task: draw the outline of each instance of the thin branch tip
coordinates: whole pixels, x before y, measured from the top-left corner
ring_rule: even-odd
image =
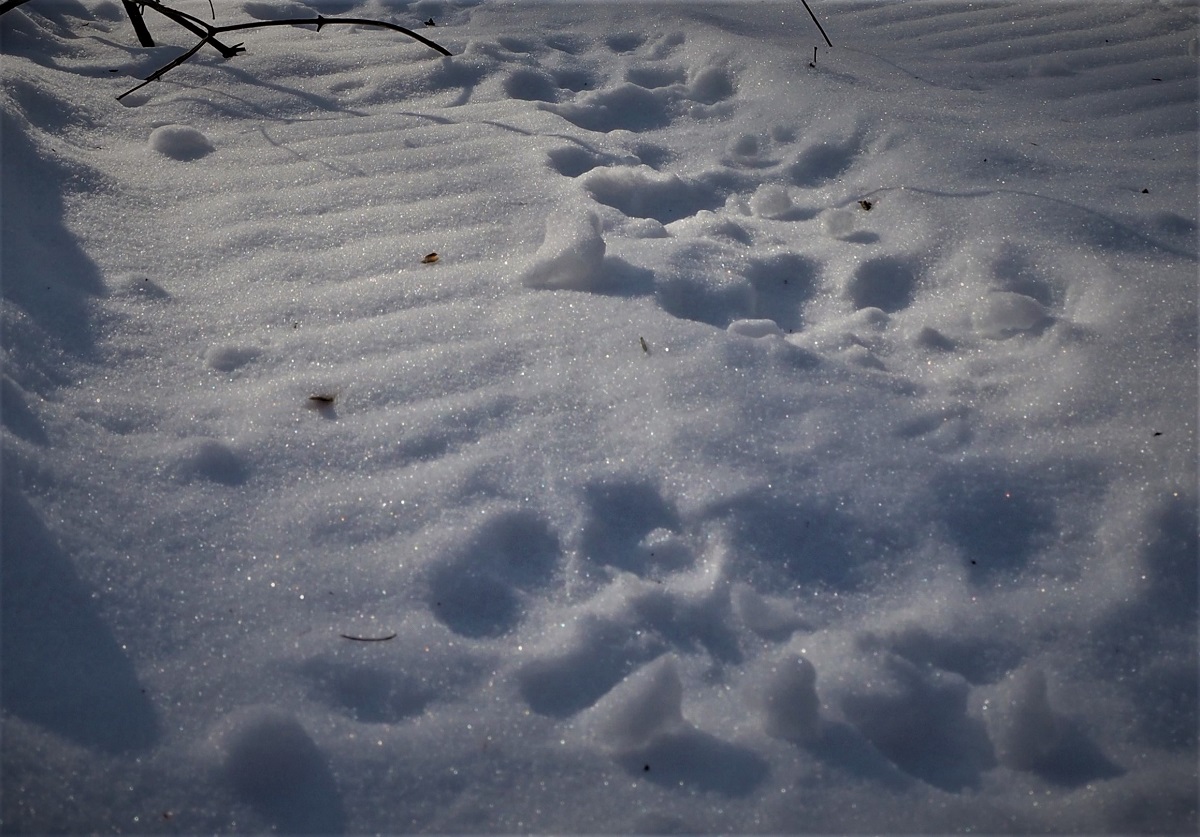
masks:
[[[338,24],[381,27],[401,33],[448,57],[454,55],[441,45],[407,28],[384,21],[362,18],[327,17],[318,13],[314,18],[293,18],[216,26],[166,5],[160,0],[135,0],[129,0],[126,7],[136,28],[145,26],[140,17],[145,8],[153,10],[194,34],[200,39],[193,47],[174,60],[154,71],[138,85],[115,97],[120,100],[189,60],[207,43],[228,59],[247,51],[242,43],[229,46],[218,40],[217,36],[228,32],[277,26],[296,26],[315,25],[317,33],[325,26]],[[5,0],[0,6],[1,12],[28,0]]]

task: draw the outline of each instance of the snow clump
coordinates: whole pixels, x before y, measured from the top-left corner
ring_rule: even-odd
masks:
[[[976,330],[985,337],[999,339],[1012,336],[1018,333],[1036,330],[1047,323],[1050,318],[1045,308],[1036,300],[1026,295],[1007,291],[993,291],[988,294],[972,317]]]
[[[545,238],[523,280],[525,285],[531,288],[585,290],[594,289],[600,282],[606,245],[601,233],[601,222],[595,213],[588,211],[564,218],[557,215],[547,220]]]
[[[172,124],[158,127],[151,132],[148,143],[152,149],[165,156],[180,161],[192,161],[203,157],[215,150],[214,146],[202,132],[192,127]]]
[[[792,201],[785,187],[774,184],[765,184],[756,190],[749,200],[749,206],[755,216],[770,219],[779,219],[790,211],[793,207]]]

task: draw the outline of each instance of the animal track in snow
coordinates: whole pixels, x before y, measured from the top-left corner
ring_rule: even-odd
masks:
[[[656,172],[647,166],[606,168],[589,172],[582,180],[583,186],[596,201],[614,207],[630,217],[655,219],[664,225],[707,209],[714,209],[723,203],[723,197],[715,188],[697,181],[686,180],[674,174]]]
[[[1009,464],[1000,462],[980,462],[973,465],[964,465],[933,477],[933,489],[944,512],[942,524],[963,556],[968,579],[974,584],[991,585],[1013,582],[1059,535],[1058,506],[1074,493],[1077,502],[1090,503],[1099,501],[1092,496],[1103,482],[1091,468],[1079,465],[1062,469],[1062,473],[1025,473]]]
[[[247,480],[250,470],[241,456],[227,445],[214,439],[204,439],[194,443],[190,452],[174,469],[177,477],[184,482],[198,479],[230,486],[241,485]]]
[[[760,319],[771,320],[784,332],[799,331],[804,325],[804,309],[816,294],[819,282],[819,264],[804,256],[788,252],[746,259],[736,268],[729,267],[728,246],[703,240],[696,240],[679,245],[673,260],[679,269],[655,279],[655,293],[659,305],[674,316],[706,323],[721,328],[726,328],[736,320]],[[739,241],[736,225],[726,237]]]
[[[230,373],[256,360],[262,353],[262,349],[258,346],[234,344],[222,344],[211,347],[205,355],[206,362],[213,369],[221,372]]]
[[[995,702],[998,711],[990,713],[987,719],[1000,762],[1011,769],[1031,772],[1053,784],[1064,787],[1076,787],[1096,780],[1109,779],[1122,775],[1125,771],[1109,759],[1078,723],[1055,710],[1049,698],[1046,675],[1039,669],[1026,668],[1013,673],[1000,687],[1000,699]]]
[[[763,135],[747,133],[740,134],[730,142],[724,162],[729,165],[745,168],[759,169],[772,167],[779,163],[779,158],[772,153],[772,144],[769,138]]]
[[[771,257],[752,260],[744,273],[754,291],[752,317],[774,320],[785,331],[799,331],[803,325],[803,308],[817,290],[818,266],[813,260],[797,254],[785,253]]]
[[[225,720],[216,736],[224,757],[223,766],[224,777],[240,799],[248,803],[275,828],[283,832],[310,830],[339,834],[345,827],[345,813],[341,797],[327,757],[298,720],[289,714],[266,708],[253,708],[233,714]]]
[[[514,99],[529,101],[554,102],[558,100],[559,94],[559,88],[552,77],[543,70],[531,68],[521,68],[510,73],[503,83],[503,89],[506,95]]]
[[[677,531],[680,524],[677,512],[666,502],[654,487],[635,482],[589,484],[584,491],[584,504],[588,511],[588,517],[582,532],[581,551],[587,560],[641,574],[677,564],[682,557],[665,542],[657,554],[646,543],[652,533]]]
[[[396,723],[420,714],[437,694],[422,684],[417,678],[404,672],[382,667],[343,662],[333,659],[318,658],[308,661],[301,669],[311,683],[311,692],[315,698],[345,713],[357,721],[368,723]]]
[[[871,654],[885,653],[897,655],[922,668],[936,668],[959,675],[973,685],[983,685],[997,682],[1018,665],[1021,659],[1020,647],[1007,631],[996,631],[998,626],[991,622],[981,626],[968,624],[934,630],[914,621],[880,633],[864,632],[855,642],[861,651]]]
[[[884,256],[864,262],[857,269],[847,285],[846,294],[857,309],[877,308],[889,313],[901,311],[910,305],[919,282],[919,267],[911,260],[898,257]]]
[[[590,713],[590,723],[602,745],[611,751],[615,760],[630,774],[669,788],[681,786],[739,797],[750,792],[767,776],[767,763],[751,749],[724,741],[698,729],[683,716],[682,705],[683,689],[674,655],[664,655],[631,675],[604,697]]]
[[[726,500],[706,511],[705,518],[723,522],[731,548],[759,559],[764,570],[778,574],[781,583],[796,586],[826,585],[840,589],[854,590],[862,583],[862,571],[906,547],[911,534],[867,523],[858,515],[829,499],[816,498],[806,504],[780,502],[768,492],[753,492],[743,497]]]
[[[569,67],[550,69],[540,67],[524,67],[511,71],[503,81],[502,88],[505,94],[513,99],[551,103],[560,101],[582,90],[593,88],[597,82],[594,75],[585,68]]]
[[[675,84],[684,84],[687,80],[687,71],[682,67],[671,67],[656,65],[632,67],[627,70],[625,76],[627,81],[642,87],[649,89],[665,87]]]
[[[592,705],[628,674],[639,663],[651,659],[667,649],[661,638],[637,630],[627,623],[593,615],[585,615],[576,622],[566,649],[534,658],[520,667],[516,675],[518,688],[524,700],[537,713],[554,717],[568,717]]]
[[[654,66],[631,67],[627,72],[627,81],[593,92],[568,103],[541,105],[544,109],[557,114],[578,127],[594,132],[609,132],[622,129],[638,133],[665,127],[685,114],[701,119],[715,112],[708,110],[733,96],[736,88],[735,76],[723,67],[707,67],[691,75],[684,68],[662,68]]]
[[[788,169],[789,178],[794,185],[807,188],[819,187],[837,178],[852,166],[861,151],[861,140],[855,136],[839,141],[819,142],[806,147]]]
[[[645,53],[647,58],[654,60],[659,60],[667,58],[674,54],[686,41],[686,35],[683,31],[666,32],[654,40],[648,45]]]
[[[449,561],[438,564],[431,574],[427,602],[434,615],[456,633],[470,637],[495,637],[509,632],[515,628],[523,616],[522,593],[534,591],[548,583],[558,566],[560,551],[558,538],[548,526],[533,513],[524,511],[505,511],[486,521]]]
[[[571,145],[550,150],[547,155],[551,168],[566,177],[574,178],[600,167],[614,164],[616,161],[610,156],[590,150],[577,145]]]
[[[885,661],[884,676],[846,694],[840,702],[846,716],[875,747],[904,772],[943,790],[958,791],[980,785],[983,771],[995,766],[995,754],[983,723],[967,713],[968,684],[962,677],[945,672],[920,668],[901,658],[893,657]]]
[[[620,33],[609,36],[605,41],[607,47],[614,53],[626,53],[634,51],[645,43],[645,35],[637,33]]]
[[[589,94],[579,101],[560,105],[548,104],[542,106],[547,110],[586,130],[605,133],[617,130],[640,132],[666,127],[675,118],[671,108],[676,98],[668,91],[652,91],[632,83],[627,82]]]

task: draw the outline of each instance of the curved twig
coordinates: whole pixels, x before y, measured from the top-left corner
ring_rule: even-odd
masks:
[[[192,15],[164,5],[158,0],[136,0],[140,5],[155,11],[203,39],[201,43],[211,43],[225,58],[229,58],[243,51],[240,44],[230,48],[214,38],[220,29]]]
[[[318,32],[325,25],[347,24],[373,26],[389,29],[406,35],[426,45],[445,56],[452,56],[453,54],[435,42],[407,28],[387,22],[360,18],[346,18],[342,17],[332,18],[318,15],[314,18],[265,21],[256,21],[247,23],[213,27],[215,33],[273,26],[284,26],[315,25]]]
[[[387,22],[361,18],[327,17],[318,14],[315,18],[296,18],[214,26],[195,17],[163,5],[157,0],[141,0],[147,8],[151,8],[199,36],[201,40],[193,47],[169,63],[151,73],[141,83],[117,96],[118,100],[159,79],[168,72],[188,60],[206,44],[212,44],[226,59],[245,51],[241,43],[229,47],[216,39],[217,35],[228,32],[277,26],[294,26],[315,25],[317,32],[325,25],[357,25],[378,27],[400,32],[446,56],[452,56],[451,52],[435,42],[407,28]]]
[[[208,39],[204,39],[199,41],[190,49],[166,65],[153,72],[139,84],[117,96],[118,101],[147,85],[157,80],[167,72],[182,64],[190,58],[204,46]],[[240,43],[234,47],[238,52],[243,51]]]

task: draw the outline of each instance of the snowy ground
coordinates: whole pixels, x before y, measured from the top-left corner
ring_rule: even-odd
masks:
[[[416,29],[454,52],[449,59],[398,33],[372,27],[274,28],[224,35],[248,51],[226,62],[211,49],[119,102],[114,98],[195,40],[151,15],[159,47],[140,49],[117,1],[35,0],[3,16],[3,828],[7,831],[237,832],[582,831],[1195,831],[1197,827],[1197,5],[1193,2],[811,2],[836,48],[828,49],[800,3],[216,2],[218,23],[325,13],[380,18]],[[207,20],[207,0],[172,3]]]

